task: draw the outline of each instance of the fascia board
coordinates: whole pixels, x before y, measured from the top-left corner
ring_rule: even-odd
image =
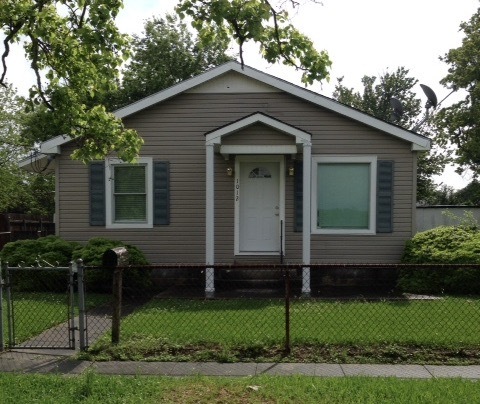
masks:
[[[44,154],[60,154],[61,150],[61,146],[69,142],[73,139],[69,136],[65,135],[61,135],[44,142],[40,145],[40,152]]]

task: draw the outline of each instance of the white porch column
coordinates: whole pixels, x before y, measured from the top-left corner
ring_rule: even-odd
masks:
[[[302,264],[306,265],[310,265],[311,243],[311,144],[304,143],[303,146],[303,217],[302,260]],[[302,270],[302,294],[306,295],[310,295],[311,291],[310,276],[310,268],[305,266]]]
[[[207,266],[209,265],[214,265],[214,144],[207,144],[206,147],[206,223],[206,242],[205,246],[206,254],[206,261],[207,269],[206,267],[205,278],[206,283],[205,290],[206,296],[213,296],[215,291],[214,280],[214,269]]]

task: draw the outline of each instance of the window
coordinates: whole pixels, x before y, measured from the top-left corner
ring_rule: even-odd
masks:
[[[257,167],[250,172],[249,177],[250,178],[271,178],[271,174],[269,170],[267,168],[263,167]]]
[[[135,164],[129,164],[117,159],[107,159],[106,164],[106,193],[107,219],[106,224],[108,228],[145,228],[153,226],[152,211],[152,158],[139,158]]]
[[[323,234],[375,234],[376,164],[376,158],[367,156],[327,156],[317,156],[312,159],[313,163],[312,170],[312,232]]]

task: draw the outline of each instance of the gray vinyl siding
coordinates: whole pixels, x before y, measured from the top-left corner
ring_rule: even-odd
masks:
[[[150,261],[156,263],[202,263],[205,259],[205,133],[256,112],[262,112],[311,134],[312,138],[312,155],[376,155],[378,159],[395,161],[393,233],[370,236],[339,236],[311,235],[311,262],[398,262],[406,240],[411,237],[414,190],[413,160],[416,156],[411,151],[411,144],[284,93],[242,94],[182,94],[125,119],[126,126],[137,129],[145,142],[140,155],[170,163],[170,224],[149,229],[109,229],[89,225],[88,170],[84,164],[70,160],[69,156],[73,150],[72,145],[62,147],[62,155],[58,158],[59,184],[58,233],[66,239],[85,242],[91,237],[100,236],[121,240],[137,246],[142,249]],[[234,178],[226,175],[227,167],[234,167],[234,155],[227,162],[221,155],[215,154],[215,262],[234,262]],[[291,262],[300,262],[302,254],[302,234],[293,230],[293,177],[286,176],[285,205],[285,259]],[[224,138],[224,144],[293,144],[292,138],[260,124]],[[290,156],[286,156],[286,167],[293,164]]]
[[[222,140],[222,145],[295,145],[295,137],[281,133],[274,129],[257,123],[228,136],[225,136]]]

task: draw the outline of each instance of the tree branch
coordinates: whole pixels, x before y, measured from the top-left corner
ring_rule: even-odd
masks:
[[[10,44],[9,44],[12,39],[19,31],[23,26],[24,22],[19,21],[19,22],[11,27],[11,30],[9,34],[5,37],[4,42],[3,40],[5,50],[4,51],[1,58],[2,62],[2,74],[0,77],[0,85],[6,87],[5,80],[7,69],[6,59],[8,56],[10,52]]]
[[[53,111],[54,109],[53,105],[50,102],[45,96],[41,80],[40,70],[38,64],[39,42],[38,38],[34,37],[30,32],[29,36],[32,42],[32,61],[31,66],[35,73],[38,91],[38,93],[42,100],[49,110]]]
[[[268,0],[263,0],[267,5],[270,9],[273,17],[274,25],[274,32],[280,55],[293,66],[298,69],[302,68],[296,64],[289,56],[285,54],[281,40],[279,34],[279,27],[277,17],[277,12]],[[301,69],[304,70],[306,69]]]

